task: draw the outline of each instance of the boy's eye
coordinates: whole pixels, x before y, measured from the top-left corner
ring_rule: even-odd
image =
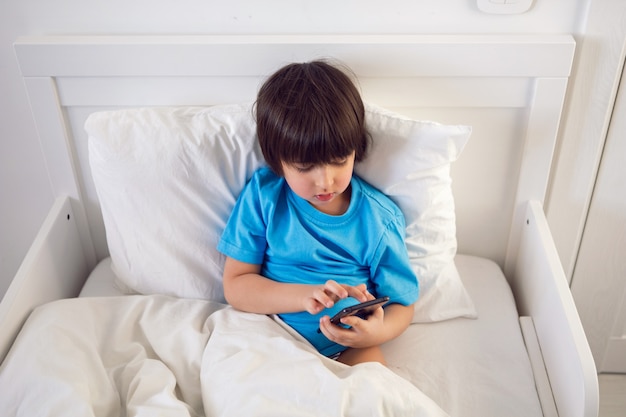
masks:
[[[306,172],[310,171],[313,167],[313,165],[309,165],[297,164],[293,167],[299,172]]]
[[[341,158],[343,159],[336,160],[331,163],[333,165],[337,166],[341,166],[345,165],[348,161],[348,158]]]
[[[300,164],[296,163],[291,166],[299,172],[305,173],[310,171],[315,168],[316,164]],[[335,160],[329,163],[328,165],[339,166],[343,166],[348,162],[349,158],[348,157]]]

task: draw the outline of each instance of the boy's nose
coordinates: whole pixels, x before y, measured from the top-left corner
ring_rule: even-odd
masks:
[[[324,166],[320,166],[317,171],[316,180],[316,186],[325,189],[329,188],[333,184],[334,180],[334,171],[332,166],[326,165]]]

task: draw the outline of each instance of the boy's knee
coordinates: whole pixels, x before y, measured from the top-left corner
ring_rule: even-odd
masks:
[[[359,363],[372,362],[377,362],[387,366],[387,364],[384,355],[379,345],[366,348],[349,348],[339,355],[338,361],[351,366]]]

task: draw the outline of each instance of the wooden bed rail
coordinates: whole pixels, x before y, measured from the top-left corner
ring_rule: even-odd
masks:
[[[530,316],[532,320],[559,417],[594,417],[598,416],[599,400],[597,373],[592,355],[557,253],[541,203],[537,201],[530,201],[527,206],[513,278],[511,283],[520,316]]]
[[[78,231],[70,198],[65,196],[57,198],[36,237],[10,286],[0,304],[0,363],[3,361],[21,328],[34,308],[53,300],[77,296],[93,266],[85,255]]]

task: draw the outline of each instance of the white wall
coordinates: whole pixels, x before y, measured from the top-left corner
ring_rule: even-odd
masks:
[[[477,9],[475,0],[254,0],[211,1],[207,0],[110,0],[106,1],[68,0],[3,0],[0,4],[0,297],[4,293],[27,251],[53,200],[36,132],[12,47],[13,40],[22,35],[105,34],[227,34],[358,33],[578,33],[584,23],[589,0],[536,0],[532,9],[525,14],[509,16],[483,14]]]

